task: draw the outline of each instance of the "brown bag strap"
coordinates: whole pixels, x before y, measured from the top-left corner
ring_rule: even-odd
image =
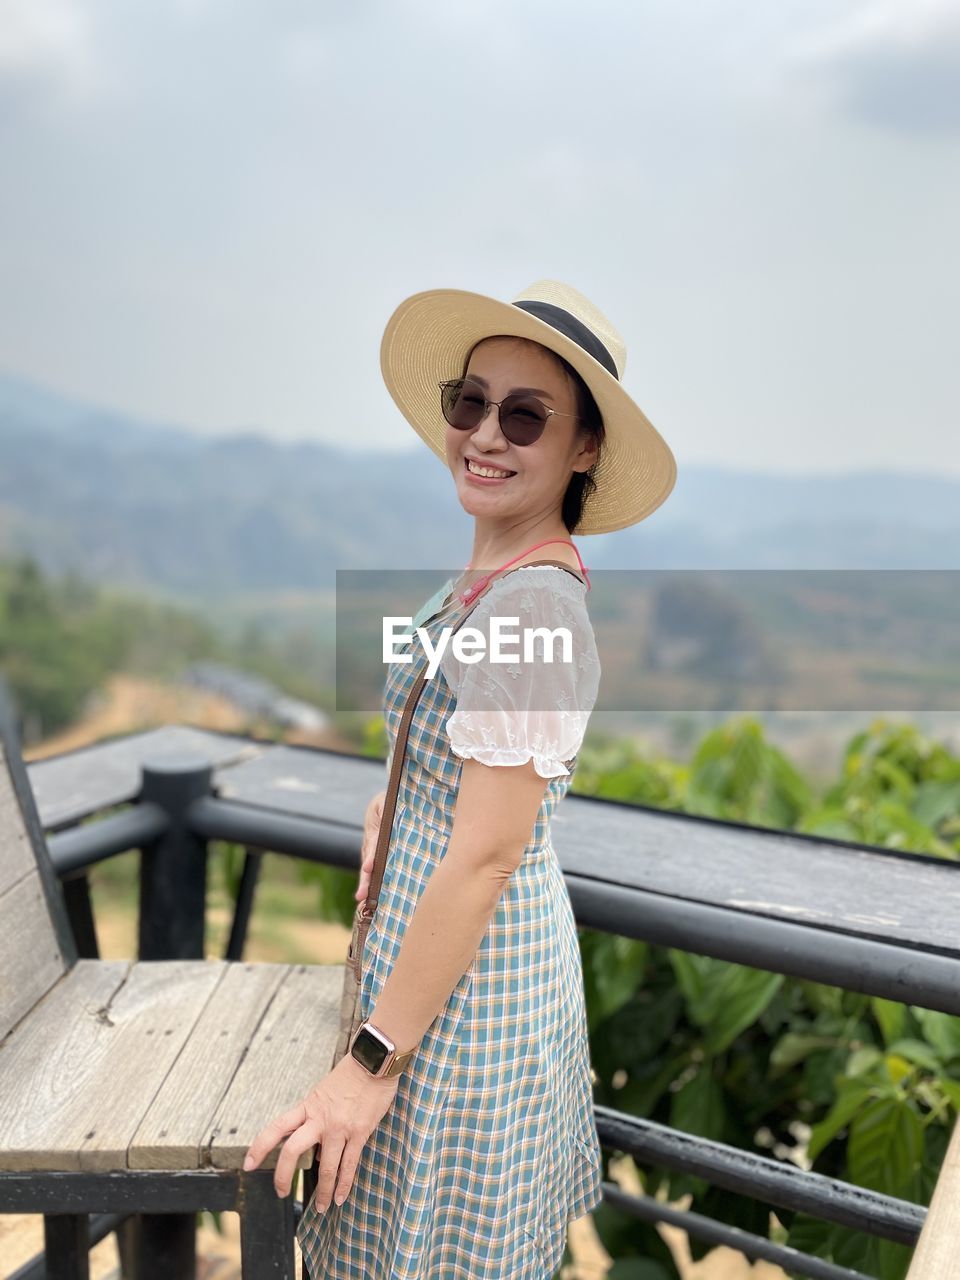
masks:
[[[369,922],[376,909],[386,864],[386,857],[392,830],[405,752],[414,709],[425,684],[428,663],[425,663],[414,682],[408,695],[398,728],[393,750],[390,774],[383,808],[367,899],[358,904],[354,918],[361,922],[361,938],[355,959],[359,978],[360,959]],[[542,559],[509,569],[493,578],[459,618],[454,628],[456,632],[489,589],[494,582],[517,570],[535,565],[554,565],[565,569],[581,582],[585,581],[579,571],[556,559]]]

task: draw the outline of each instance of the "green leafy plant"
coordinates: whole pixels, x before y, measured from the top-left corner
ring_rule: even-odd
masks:
[[[928,1203],[960,1103],[960,1018],[581,928],[580,937],[597,1102],[746,1149],[766,1148],[781,1158],[917,1203]],[[839,777],[820,798],[750,717],[730,722],[704,736],[686,767],[645,759],[628,743],[583,747],[573,790],[677,811],[870,843],[952,859],[960,857],[960,760],[910,726],[876,721],[849,741]],[[904,1280],[912,1250],[800,1214],[777,1211],[789,1245],[885,1280]],[[771,1234],[768,1207],[713,1187],[702,1179],[654,1168],[644,1171],[647,1193],[663,1188],[671,1200],[689,1193],[693,1210],[764,1236]],[[675,1278],[673,1261],[656,1250],[649,1229],[601,1208],[594,1221],[607,1251],[627,1267],[644,1258]],[[710,1248],[690,1239],[694,1259]]]

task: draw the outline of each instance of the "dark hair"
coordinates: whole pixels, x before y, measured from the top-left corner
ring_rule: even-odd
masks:
[[[597,486],[593,476],[599,464],[605,435],[605,430],[602,415],[590,390],[583,378],[571,364],[551,348],[542,347],[561,365],[574,387],[578,419],[577,430],[597,439],[597,457],[587,472],[576,472],[572,474],[562,501],[561,516],[569,534],[575,534],[582,518],[587,499]],[[467,353],[460,376],[465,377],[474,350],[481,339]],[[489,335],[513,337],[515,335]],[[516,338],[517,341],[532,340]]]

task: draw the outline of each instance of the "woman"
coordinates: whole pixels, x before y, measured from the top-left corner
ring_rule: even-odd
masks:
[[[462,507],[474,520],[472,561],[413,618],[433,642],[475,602],[468,624],[487,636],[492,619],[503,618],[514,637],[528,627],[567,628],[573,660],[507,662],[465,661],[449,646],[414,707],[380,896],[362,955],[360,1007],[369,1044],[391,1046],[380,1071],[355,1045],[297,1106],[265,1128],[251,1146],[246,1167],[253,1168],[284,1138],[274,1180],[279,1195],[289,1194],[298,1159],[318,1142],[318,1186],[298,1228],[306,1275],[318,1280],[545,1280],[560,1265],[569,1221],[594,1209],[601,1199],[602,1164],[593,1110],[582,969],[573,910],[550,836],[550,818],[570,783],[599,682],[599,662],[585,601],[589,583],[571,536],[620,529],[653,512],[673,488],[676,470],[672,451],[621,387],[625,346],[607,320],[580,292],[542,279],[508,303],[464,291],[436,290],[412,296],[395,311],[384,334],[380,359],[387,387],[410,423],[452,472]],[[392,745],[420,662],[390,664],[383,713]],[[358,900],[367,893],[383,798],[381,792],[367,809]]]

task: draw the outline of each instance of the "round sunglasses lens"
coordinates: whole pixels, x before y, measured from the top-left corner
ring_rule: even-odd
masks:
[[[518,395],[506,397],[501,410],[501,425],[503,433],[510,442],[520,446],[534,443],[542,434],[549,416],[539,401],[529,396]]]
[[[445,419],[453,427],[463,430],[475,428],[482,418],[485,404],[482,394],[475,385],[465,383],[462,378],[445,384],[442,390],[442,407]]]

